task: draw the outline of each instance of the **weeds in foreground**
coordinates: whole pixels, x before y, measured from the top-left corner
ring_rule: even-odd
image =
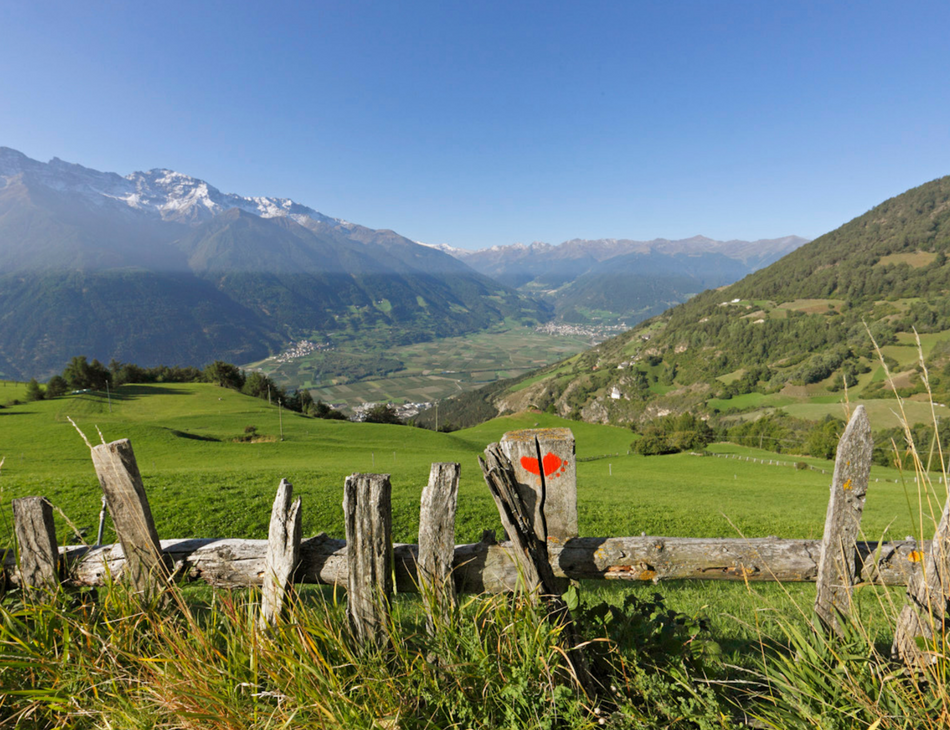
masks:
[[[770,728],[844,730],[858,728],[924,730],[950,727],[950,707],[945,676],[948,666],[946,658],[915,671],[890,658],[888,650],[875,645],[859,620],[841,620],[842,636],[831,633],[818,624],[803,632],[785,623],[782,651],[770,650],[762,666],[762,677],[768,682],[768,693],[760,699],[760,709],[755,714]]]
[[[455,613],[441,619],[430,637],[418,600],[394,601],[388,642],[378,647],[360,647],[348,630],[343,606],[321,592],[293,602],[287,620],[268,630],[259,629],[256,592],[216,593],[204,606],[187,605],[178,587],[153,605],[144,607],[121,585],[110,585],[99,593],[67,594],[64,590],[32,602],[11,594],[0,610],[0,727],[127,728],[163,727],[212,729],[304,727],[323,728],[724,728],[718,698],[690,677],[704,675],[698,623],[669,611],[658,598],[648,601],[629,600],[624,606],[580,610],[599,657],[614,677],[609,695],[594,701],[577,690],[558,640],[559,628],[525,598],[502,595],[467,597]]]

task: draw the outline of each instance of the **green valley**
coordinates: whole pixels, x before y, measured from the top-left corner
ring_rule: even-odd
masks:
[[[509,322],[482,331],[455,337],[444,337],[424,342],[389,347],[364,337],[330,336],[328,348],[294,351],[250,364],[246,368],[261,371],[279,383],[309,389],[314,398],[350,408],[366,402],[432,402],[499,380],[517,377],[579,352],[603,339],[595,330],[588,336],[580,332],[563,334]]]

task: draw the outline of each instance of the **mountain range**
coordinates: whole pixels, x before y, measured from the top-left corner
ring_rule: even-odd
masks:
[[[376,230],[329,216],[287,198],[249,197],[223,192],[202,180],[166,168],[121,175],[62,161],[38,162],[11,148],[0,147],[0,378],[42,378],[59,371],[76,354],[142,364],[202,364],[218,358],[245,364],[277,352],[292,340],[328,338],[384,347],[479,331],[502,322],[532,325],[555,318],[566,323],[634,324],[709,288],[730,284],[805,242],[796,237],[755,241],[717,241],[699,236],[683,240],[571,240],[556,246],[538,243],[472,251],[418,244],[390,230]]]
[[[807,242],[805,238],[794,236],[753,241],[718,241],[702,236],[679,240],[659,239],[644,241],[622,239],[572,240],[556,245],[540,242],[493,247],[472,252],[443,245],[437,247],[493,279],[551,303],[559,320],[572,323],[610,323],[624,321],[632,325],[657,314],[703,290],[730,284],[773,262]]]
[[[245,363],[268,355],[293,338],[354,334],[384,344],[410,342],[480,330],[506,318],[532,324],[550,319],[549,307],[487,277],[445,253],[417,244],[389,230],[374,230],[325,215],[288,199],[241,196],[223,193],[206,182],[164,168],[122,176],[61,161],[37,162],[14,150],[0,147],[0,375],[16,378],[44,377],[58,371],[76,354],[143,364],[201,364],[218,358]]]

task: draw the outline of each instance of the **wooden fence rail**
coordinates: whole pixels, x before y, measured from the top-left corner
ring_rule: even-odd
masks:
[[[549,543],[549,558],[555,577],[583,580],[655,581],[684,580],[816,582],[821,540],[768,539],[639,537],[575,538],[562,545]],[[161,546],[181,580],[203,582],[219,587],[261,586],[264,580],[267,539],[162,539]],[[515,589],[518,576],[509,542],[464,544],[455,546],[453,580],[458,593],[503,592]],[[912,576],[920,572],[921,555],[930,553],[930,542],[919,545],[913,541],[856,543],[856,582],[893,586],[906,585]],[[293,577],[295,583],[347,586],[348,568],[346,541],[320,535],[301,541],[299,562]],[[66,565],[65,583],[77,586],[102,586],[108,575],[119,576],[125,568],[125,558],[120,544],[96,547],[66,546],[59,549]],[[416,591],[418,546],[414,544],[394,545],[395,587],[400,592]],[[14,585],[22,585],[21,572],[17,570],[14,555],[9,551],[3,560],[8,579]]]

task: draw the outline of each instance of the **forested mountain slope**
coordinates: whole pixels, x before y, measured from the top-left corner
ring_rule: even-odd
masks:
[[[796,250],[770,266],[730,286],[706,292],[585,353],[532,375],[492,398],[501,410],[517,410],[529,404],[592,421],[640,422],[665,413],[689,410],[708,413],[768,408],[823,398],[833,400],[846,381],[853,397],[883,397],[890,394],[864,323],[883,347],[897,387],[909,396],[924,389],[911,340],[914,328],[921,334],[938,399],[950,395],[950,268],[950,177],[941,178],[892,198],[836,230]]]

